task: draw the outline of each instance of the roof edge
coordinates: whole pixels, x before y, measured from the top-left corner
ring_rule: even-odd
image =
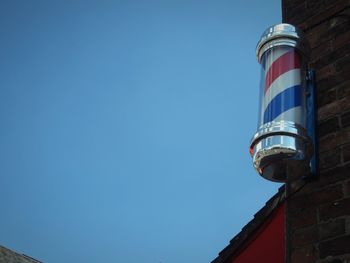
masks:
[[[263,207],[255,214],[253,219],[244,226],[241,231],[230,240],[230,244],[223,249],[218,255],[211,263],[225,263],[229,260],[240,251],[249,239],[254,236],[256,232],[265,222],[273,212],[280,204],[284,202],[285,198],[285,187],[284,185],[279,188],[277,193],[266,202],[264,207]]]

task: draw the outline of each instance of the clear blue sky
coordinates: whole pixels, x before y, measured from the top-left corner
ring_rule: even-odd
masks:
[[[269,26],[281,21],[280,0],[258,1],[147,0],[111,1],[24,1],[2,1],[0,5],[0,121],[0,169],[1,189],[0,244],[48,263],[74,262],[173,263],[189,262],[194,263],[209,262],[216,256],[277,190],[280,185],[260,178],[253,169],[248,150],[250,139],[256,130],[258,101],[259,67],[255,55],[255,46],[262,32]]]

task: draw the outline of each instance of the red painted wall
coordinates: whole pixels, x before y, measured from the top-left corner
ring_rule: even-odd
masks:
[[[278,207],[270,217],[260,228],[255,235],[249,240],[247,244],[239,254],[233,258],[232,263],[255,263],[259,262],[278,263],[285,263],[285,207],[283,203],[282,205]]]

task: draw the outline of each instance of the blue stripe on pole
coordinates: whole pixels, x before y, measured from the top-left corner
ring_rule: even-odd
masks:
[[[272,100],[267,107],[264,113],[264,124],[268,122],[272,121],[282,113],[288,110],[296,107],[301,105],[302,89],[301,85],[297,85],[289,88],[280,93],[273,99]]]

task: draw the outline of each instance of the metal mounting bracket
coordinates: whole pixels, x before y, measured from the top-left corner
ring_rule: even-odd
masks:
[[[315,70],[311,69],[307,71],[306,86],[306,98],[307,120],[307,131],[312,141],[313,145],[313,156],[310,162],[310,166],[312,180],[316,178],[318,174],[318,149],[317,126],[317,96],[316,81]]]

